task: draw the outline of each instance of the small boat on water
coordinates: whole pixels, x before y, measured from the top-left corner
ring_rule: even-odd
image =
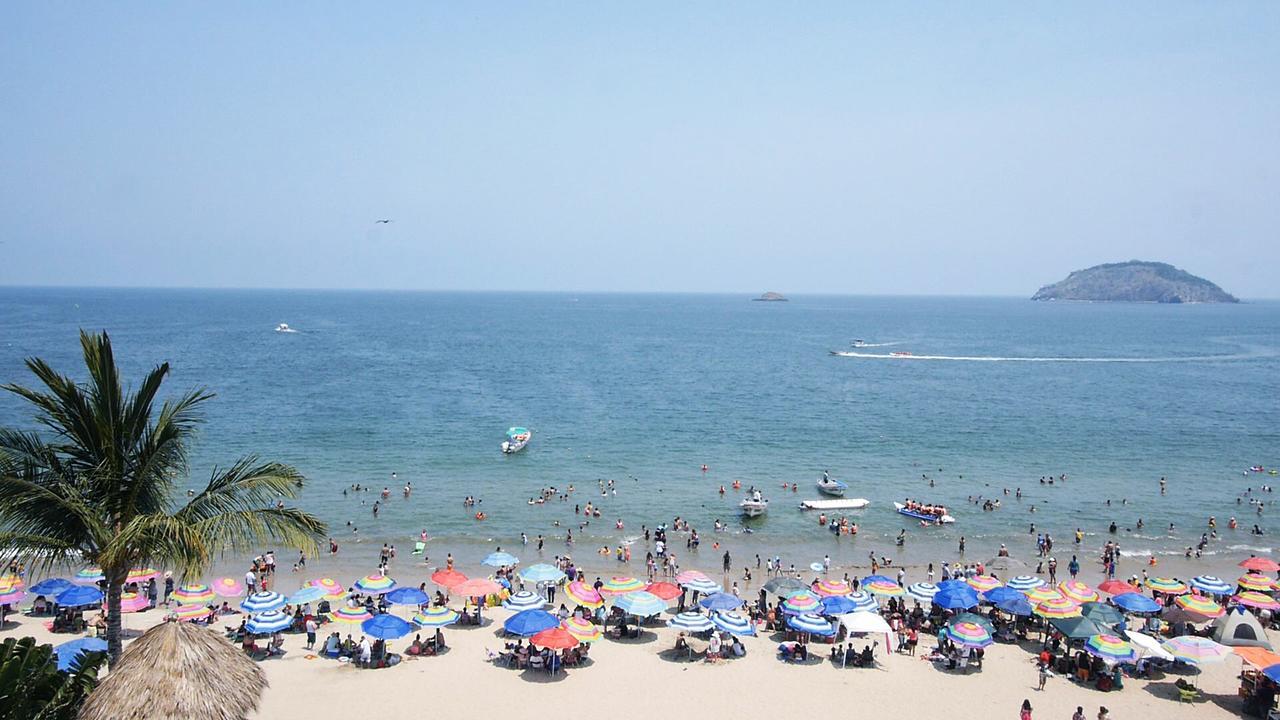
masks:
[[[286,323],[280,323],[275,329],[276,332],[285,333],[293,333],[298,331],[293,329]]]
[[[757,517],[765,514],[768,509],[768,500],[763,498],[760,490],[753,490],[748,497],[740,502],[740,508],[743,515],[747,517]]]
[[[506,434],[506,439],[501,445],[501,449],[504,454],[512,454],[518,452],[523,449],[531,439],[531,431],[523,427],[511,427]]]
[[[919,504],[915,504],[911,507],[899,502],[895,502],[894,505],[896,510],[899,514],[921,520],[921,521],[932,524],[938,523],[943,524],[955,523],[955,519],[947,513],[946,508],[941,506],[932,506],[936,511],[931,513],[921,509],[917,509]]]
[[[824,510],[861,509],[869,506],[869,500],[862,498],[842,498],[840,499],[831,499],[807,500],[801,501],[799,507],[806,510]]]
[[[911,357],[913,353],[906,351],[895,351],[890,353],[890,357]]]
[[[851,346],[855,348],[860,348],[866,345],[865,341],[862,339],[855,339],[851,342]]]
[[[817,480],[816,484],[817,488],[821,493],[836,497],[842,497],[849,487],[847,483],[831,478],[825,474]]]

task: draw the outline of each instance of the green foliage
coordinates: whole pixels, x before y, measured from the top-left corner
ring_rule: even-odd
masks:
[[[85,653],[72,673],[59,673],[56,658],[51,645],[37,645],[33,638],[25,637],[20,639],[8,638],[0,645],[0,720],[74,720],[83,702],[97,684],[97,673],[105,658],[105,653]]]

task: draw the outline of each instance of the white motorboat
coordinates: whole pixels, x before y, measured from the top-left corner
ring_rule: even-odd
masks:
[[[800,502],[800,508],[808,510],[822,510],[861,509],[869,506],[869,500],[862,498],[843,498],[839,499],[805,500]]]
[[[507,439],[501,444],[501,449],[504,454],[512,454],[520,451],[528,444],[531,439],[531,431],[523,427],[513,427],[508,430],[506,435]]]
[[[293,333],[298,332],[293,329],[286,323],[279,323],[275,329],[276,332],[285,333]]]
[[[768,500],[762,497],[762,493],[758,490],[754,490],[748,497],[740,502],[740,506],[742,514],[747,517],[757,517],[765,514],[768,509]]]
[[[818,490],[824,494],[836,497],[842,497],[848,488],[848,484],[830,477],[824,473],[822,477],[818,479],[816,485]]]

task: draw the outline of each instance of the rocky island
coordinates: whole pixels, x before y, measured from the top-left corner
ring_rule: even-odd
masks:
[[[753,301],[774,302],[785,302],[789,299],[776,292],[767,292],[759,297],[753,299]]]
[[[1200,303],[1238,303],[1237,299],[1209,280],[1193,275],[1166,263],[1133,260],[1128,262],[1104,264],[1073,272],[1064,280],[1041,288],[1031,299],[1039,301],[1060,300],[1103,302]]]

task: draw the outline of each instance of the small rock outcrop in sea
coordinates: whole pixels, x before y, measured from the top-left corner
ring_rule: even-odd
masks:
[[[776,292],[767,292],[757,298],[753,298],[754,301],[777,302],[784,302],[789,299]]]
[[[1238,303],[1238,299],[1226,292],[1216,284],[1165,263],[1133,260],[1128,262],[1104,264],[1073,272],[1063,281],[1042,287],[1031,299],[1039,301],[1064,300],[1103,302],[1200,303]]]

